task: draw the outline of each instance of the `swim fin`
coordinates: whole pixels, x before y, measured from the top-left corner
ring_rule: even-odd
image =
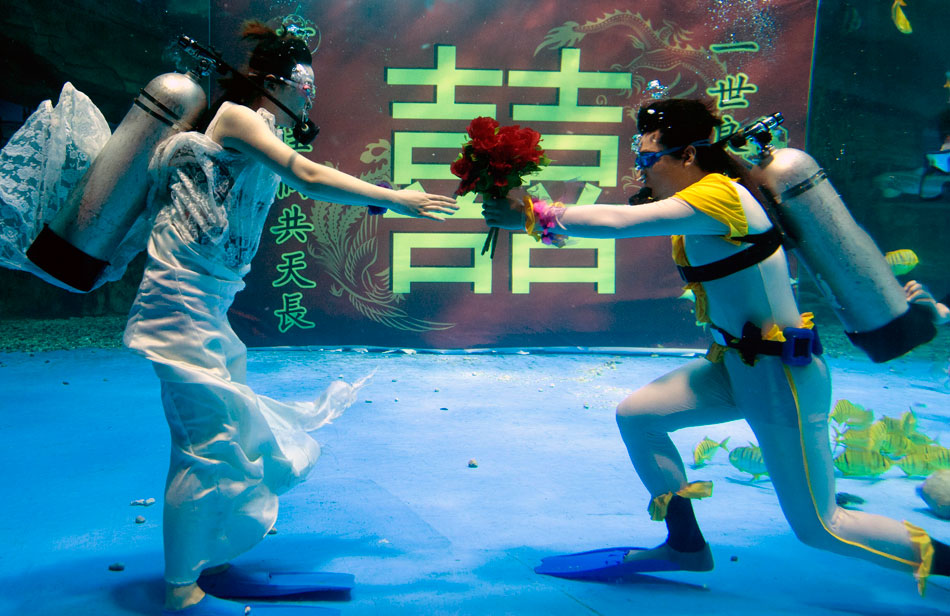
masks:
[[[539,566],[534,569],[536,573],[571,579],[603,581],[613,580],[641,573],[688,570],[693,571],[707,571],[713,568],[712,558],[708,545],[698,552],[692,553],[675,552],[665,544],[652,549],[633,547],[616,547],[544,558]]]
[[[211,574],[202,574],[198,580],[199,587],[207,593],[219,597],[227,598],[232,597],[248,598],[259,597],[279,597],[295,595],[325,594],[346,595],[356,584],[353,574],[325,572],[272,572],[251,570],[243,567],[232,565],[223,571]]]

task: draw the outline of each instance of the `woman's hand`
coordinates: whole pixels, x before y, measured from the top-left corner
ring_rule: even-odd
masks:
[[[512,230],[524,230],[524,205],[522,201],[511,197],[502,199],[491,199],[486,196],[483,205],[482,214],[485,219],[488,226],[498,228]]]
[[[414,190],[403,189],[393,192],[393,203],[386,207],[399,214],[419,218],[424,217],[439,221],[445,221],[444,215],[453,215],[459,208],[454,199],[450,197],[422,192]]]

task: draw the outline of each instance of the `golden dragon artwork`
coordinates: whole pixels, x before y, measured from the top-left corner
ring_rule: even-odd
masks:
[[[335,297],[345,296],[358,312],[373,321],[394,329],[413,332],[450,329],[456,324],[431,321],[412,317],[400,306],[404,301],[404,295],[391,292],[390,267],[379,268],[377,234],[379,216],[368,216],[364,208],[346,206],[322,201],[315,201],[312,207],[310,221],[314,228],[311,239],[307,245],[307,252],[333,280],[330,291]],[[368,145],[361,156],[361,162],[376,166],[358,176],[363,180],[373,184],[389,180],[391,148],[387,140]]]
[[[658,95],[665,97],[684,97],[708,94],[707,90],[728,77],[727,65],[720,57],[720,51],[754,51],[758,49],[757,43],[751,42],[735,44],[712,44],[708,47],[694,47],[689,43],[692,32],[678,26],[675,22],[664,19],[660,27],[654,27],[651,20],[628,10],[618,10],[582,24],[571,20],[551,29],[535,51],[535,56],[544,50],[578,46],[586,37],[618,28],[622,29],[629,43],[631,58],[625,62],[613,64],[609,70],[631,72],[633,89],[625,94],[628,99],[635,98],[625,109],[626,116],[634,118],[640,105]],[[621,177],[623,189],[628,192],[637,190],[640,186],[634,168]],[[730,147],[735,154],[751,162],[756,160],[757,148],[752,144],[741,150]],[[780,129],[776,133],[776,145],[783,147],[787,141],[787,131]],[[735,130],[731,116],[724,116],[724,130]],[[607,104],[606,97],[599,97],[598,104]],[[728,135],[717,133],[717,138]]]
[[[714,84],[716,80],[724,77],[727,72],[726,64],[720,60],[717,54],[703,47],[694,48],[689,43],[691,31],[679,27],[673,22],[665,19],[661,28],[654,28],[650,20],[628,10],[617,10],[594,21],[588,21],[582,25],[577,22],[570,21],[551,29],[535,51],[535,55],[547,48],[554,49],[577,46],[585,37],[615,28],[622,28],[626,30],[632,57],[628,62],[614,64],[610,69],[629,71],[633,76],[633,86],[637,94],[641,93],[654,73],[667,73],[668,77],[664,81],[668,96],[687,96]]]

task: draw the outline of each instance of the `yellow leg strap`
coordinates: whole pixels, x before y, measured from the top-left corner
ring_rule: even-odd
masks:
[[[922,529],[904,520],[904,524],[910,535],[911,542],[920,561],[920,563],[914,575],[918,585],[918,590],[921,596],[924,595],[927,578],[930,574],[932,567],[934,555],[934,550],[930,536]]]
[[[675,495],[685,498],[692,499],[698,499],[711,496],[713,485],[711,481],[699,481],[690,483],[675,493]],[[665,520],[669,503],[674,495],[673,491],[654,497],[650,503],[648,510],[653,521],[661,521]]]
[[[722,363],[725,353],[728,348],[715,342],[712,342],[704,358],[712,363]]]

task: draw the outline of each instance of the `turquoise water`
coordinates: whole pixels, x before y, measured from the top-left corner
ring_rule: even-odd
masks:
[[[857,222],[868,230],[883,251],[910,248],[917,253],[920,263],[910,276],[929,284],[939,297],[949,291],[946,274],[950,261],[942,239],[950,236],[950,217],[946,216],[947,198],[923,200],[908,192],[885,198],[879,177],[922,169],[924,154],[940,147],[937,116],[948,108],[946,31],[950,20],[941,1],[911,2],[904,10],[914,29],[909,35],[898,32],[887,7],[854,1],[819,2],[808,104],[807,134],[799,135],[808,151],[826,170]],[[167,49],[182,31],[199,36],[223,36],[216,31],[256,14],[282,14],[297,7],[305,13],[309,5],[286,2],[195,2],[165,6],[129,0],[121,12],[92,3],[83,10],[50,2],[15,3],[0,19],[0,27],[9,36],[10,58],[26,57],[42,68],[26,73],[20,63],[9,61],[10,76],[0,97],[3,140],[9,137],[38,102],[53,95],[63,81],[71,80],[90,94],[113,124],[122,118],[139,86],[170,67]],[[127,314],[141,275],[143,259],[135,260],[123,280],[84,296],[61,291],[23,274],[0,270],[0,319],[44,319]],[[766,26],[752,18],[756,2],[711,0],[708,7],[698,2],[692,12],[720,11],[713,19],[719,28],[730,19],[736,32],[757,32]],[[0,327],[0,349],[61,346],[61,335],[39,332],[32,342],[2,339],[9,328]],[[802,307],[820,314],[828,310],[809,277],[801,276]],[[350,7],[361,20],[380,19],[380,4],[367,0]],[[89,24],[84,32],[122,32],[122,36],[86,40],[70,31],[69,23]],[[335,39],[322,42],[325,51],[359,48],[366,40]],[[437,13],[446,2],[417,2],[420,16]],[[118,78],[104,78],[101,66],[106,63]],[[809,7],[809,2],[788,2],[792,6]],[[339,18],[335,13],[325,13],[324,21]],[[769,73],[781,74],[782,66],[773,66]]]
[[[254,567],[353,572],[358,582],[349,601],[316,603],[349,614],[624,614],[646,611],[680,614],[945,614],[950,585],[935,577],[921,600],[911,575],[812,549],[799,542],[787,526],[768,478],[752,482],[721,453],[689,477],[714,482],[714,495],[695,506],[717,565],[713,572],[636,575],[613,584],[569,581],[533,573],[543,556],[614,546],[651,546],[663,540],[664,525],[649,521],[646,510],[649,497],[629,463],[612,415],[618,399],[689,358],[616,355],[458,355],[280,351],[251,352],[248,382],[262,395],[301,400],[328,380],[377,372],[351,409],[316,435],[324,451],[310,479],[284,496],[275,534],[238,560]],[[147,362],[119,349],[0,355],[0,388],[4,393],[0,426],[12,501],[0,522],[5,558],[0,559],[0,580],[14,592],[1,593],[0,612],[7,614],[155,614],[162,598],[161,507],[168,438],[154,376]],[[935,385],[927,364],[907,359],[881,367],[865,360],[831,359],[837,394],[891,416],[913,407],[922,431],[947,443],[947,390]],[[840,478],[837,489],[865,499],[860,509],[910,521],[946,540],[946,521],[935,518],[914,491],[920,483],[893,467],[878,479]],[[739,446],[753,437],[744,421],[678,431],[672,437],[684,457],[705,436]],[[156,498],[152,507],[131,506],[133,500]],[[120,573],[107,569],[114,562],[125,565]]]
[[[572,582],[536,575],[532,570],[545,556],[615,545],[654,545],[663,539],[662,526],[647,521],[647,493],[633,472],[615,428],[614,408],[629,392],[690,359],[692,351],[668,351],[670,331],[658,328],[650,350],[597,353],[493,352],[439,354],[352,345],[250,352],[250,383],[262,394],[294,400],[334,378],[352,378],[378,369],[356,405],[318,436],[325,450],[312,479],[283,499],[277,534],[243,558],[247,563],[353,572],[359,584],[348,602],[320,603],[353,614],[622,614],[641,612],[724,614],[945,614],[950,585],[937,579],[920,599],[910,576],[806,548],[790,533],[768,479],[752,482],[721,455],[690,478],[715,481],[716,495],[696,507],[718,565],[713,573],[642,575],[614,584]],[[0,425],[11,505],[0,523],[0,577],[5,585],[0,614],[153,614],[161,601],[161,504],[168,440],[154,375],[146,362],[120,348],[121,331],[143,269],[140,257],[122,280],[85,296],[59,291],[25,274],[0,270]],[[950,12],[942,0],[906,0],[912,34],[899,33],[886,2],[819,2],[804,146],[826,169],[853,215],[884,251],[911,248],[921,260],[912,275],[940,296],[950,291],[949,197],[922,200],[913,190],[884,194],[881,177],[922,168],[924,154],[940,146],[937,116],[949,106]],[[72,3],[41,1],[5,6],[0,22],[6,41],[8,76],[0,93],[4,140],[35,105],[70,78],[91,94],[113,124],[121,119],[139,86],[169,67],[159,50],[183,31],[211,36],[214,15],[233,22],[258,10],[293,11],[289,2]],[[924,432],[946,444],[950,438],[950,329],[944,327],[933,342],[888,365],[873,365],[845,339],[813,281],[803,274],[797,286],[802,308],[818,314],[833,376],[834,399],[846,398],[892,417],[913,409]],[[946,521],[936,518],[915,492],[923,479],[906,477],[895,467],[876,479],[839,477],[838,490],[861,496],[864,510],[911,521],[947,541]],[[673,440],[686,459],[703,436],[742,445],[753,437],[744,422],[678,431]],[[694,5],[742,16],[769,3],[711,1]],[[372,19],[382,5],[375,2],[338,2],[332,10]],[[327,35],[350,58],[367,41]],[[149,496],[159,502],[148,509],[128,504]],[[418,2],[421,15],[445,2]]]

